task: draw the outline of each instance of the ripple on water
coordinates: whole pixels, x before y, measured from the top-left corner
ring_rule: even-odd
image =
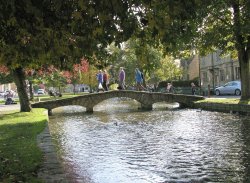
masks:
[[[76,182],[80,182],[111,183],[127,183],[134,182],[138,183],[189,182],[229,182],[244,182],[245,179],[249,178],[245,171],[249,171],[246,166],[249,165],[249,143],[246,143],[246,139],[250,139],[249,133],[249,119],[229,114],[192,110],[188,109],[182,110],[176,110],[168,106],[168,111],[161,104],[159,109],[156,104],[153,111],[138,111],[138,103],[134,101],[125,99],[121,100],[114,99],[105,101],[95,107],[95,111],[92,115],[86,114],[84,112],[72,114],[71,111],[78,112],[83,108],[62,108],[70,113],[66,115],[61,115],[61,111],[50,119],[50,127],[52,135],[56,141],[60,150],[60,154],[69,172],[74,175]]]

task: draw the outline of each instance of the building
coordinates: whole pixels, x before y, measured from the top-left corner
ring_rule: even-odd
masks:
[[[182,81],[183,80],[192,80],[198,78],[199,78],[199,56],[197,55],[194,56],[188,59],[182,59],[181,62],[181,67],[183,71]]]
[[[210,88],[214,90],[216,86],[220,86],[224,84],[229,81],[235,80],[239,80],[240,79],[239,64],[238,60],[236,60],[232,59],[230,55],[225,56],[221,56],[219,51],[217,51],[200,58],[200,77],[201,87],[208,88],[208,85],[210,85]]]
[[[76,83],[75,88],[73,84],[67,84],[67,85],[64,90],[64,92],[70,93],[74,92],[78,93],[79,92],[89,92],[90,90],[90,89],[89,85],[83,84],[77,84]]]
[[[240,69],[238,60],[231,57],[230,54],[226,55],[227,56],[221,55],[221,51],[217,51],[209,54],[205,56],[200,56],[196,55],[188,59],[182,59],[181,62],[181,66],[183,71],[183,75],[182,80],[192,80],[198,78],[199,78],[199,82],[202,89],[203,87],[203,91],[208,91],[208,85],[213,92],[217,85],[218,86],[224,85],[226,83],[233,80],[240,80]]]
[[[9,83],[5,84],[0,84],[0,91],[2,91],[11,90],[16,91],[16,85],[13,83]]]

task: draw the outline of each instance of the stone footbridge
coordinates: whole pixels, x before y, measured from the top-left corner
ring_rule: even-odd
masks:
[[[80,96],[72,97],[73,98],[60,99],[49,101],[39,102],[32,104],[33,109],[34,108],[47,108],[50,116],[52,113],[52,109],[59,107],[64,106],[76,105],[85,107],[87,112],[93,112],[93,110],[94,106],[103,101],[107,99],[124,97],[134,99],[140,103],[142,109],[151,110],[154,103],[160,102],[164,102],[171,103],[175,102],[179,103],[180,107],[188,107],[193,106],[193,102],[195,101],[204,99],[205,98],[201,96],[189,95],[178,94],[166,93],[153,92],[137,91],[122,90],[120,91],[116,90],[114,91],[110,91],[97,93],[93,93]]]

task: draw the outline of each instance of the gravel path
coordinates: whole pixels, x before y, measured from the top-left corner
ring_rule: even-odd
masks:
[[[0,115],[1,113],[1,112],[13,110],[20,110],[20,105],[18,104],[4,105],[6,104],[0,104]]]

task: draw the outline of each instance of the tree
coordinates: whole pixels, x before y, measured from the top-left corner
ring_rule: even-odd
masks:
[[[135,63],[134,68],[139,68],[145,77],[143,77],[144,86],[145,84],[145,78],[151,76],[153,72],[157,69],[161,67],[160,61],[162,60],[163,55],[160,47],[154,47],[151,45],[152,41],[151,40],[147,40],[138,38],[136,39],[130,39],[128,42],[127,49],[125,50],[130,50],[127,52],[134,54],[135,59],[134,62]]]
[[[182,75],[182,71],[177,65],[175,62],[174,58],[173,58],[169,56],[164,56],[160,62],[161,67],[155,70],[153,74],[152,79],[156,82],[162,81],[165,80],[169,81],[174,80],[178,80]]]
[[[98,69],[95,66],[91,65],[90,65],[88,69],[89,70],[85,72],[81,75],[80,79],[81,83],[83,83],[89,85],[90,89],[90,92],[92,92],[92,88],[93,90],[94,86],[97,86],[97,81],[96,74],[98,73]]]
[[[79,0],[74,1],[68,0],[61,1],[53,0],[13,0],[5,1],[1,0],[0,4],[0,64],[6,66],[10,69],[16,84],[21,106],[20,110],[23,112],[31,111],[31,108],[26,91],[24,68],[28,68],[35,69],[41,65],[52,65],[64,69],[78,62],[82,56],[93,56],[96,51],[103,49],[114,40],[118,43],[123,41],[129,38],[137,27],[137,20],[132,13],[133,1],[121,1],[113,0],[109,1],[89,0],[85,1]]]
[[[75,93],[75,88],[76,84],[80,84],[82,77],[82,75],[87,73],[89,69],[89,64],[87,60],[83,58],[81,59],[81,64],[74,64],[72,70],[70,71],[66,71],[62,72],[62,74],[67,81],[67,83],[69,83],[73,84],[74,88],[74,95]]]
[[[240,73],[242,85],[242,92],[241,99],[250,99],[250,42],[250,6],[250,2],[246,0],[241,1],[239,0],[225,0],[223,1],[211,1],[208,6],[203,13],[205,19],[201,22],[204,28],[200,31],[202,38],[199,44],[203,47],[215,48],[214,47],[221,49],[225,52],[237,50],[240,67]]]
[[[13,82],[13,78],[9,71],[7,67],[3,66],[0,66],[0,84],[4,84],[8,83]]]
[[[45,82],[48,87],[53,87],[53,88],[57,87],[59,90],[60,93],[62,91],[60,91],[62,87],[66,86],[68,82],[67,83],[67,79],[64,76],[63,71],[56,70],[50,75],[45,77]]]
[[[118,78],[118,71],[120,66],[125,67],[126,73],[126,81],[130,84],[134,84],[135,78],[135,68],[139,68],[140,70],[144,72],[144,75],[147,82],[154,83],[167,79],[171,80],[181,77],[182,72],[176,65],[173,57],[171,56],[164,55],[162,49],[162,44],[154,45],[152,44],[153,40],[141,40],[138,38],[130,38],[127,42],[123,43],[123,47],[119,48],[112,44],[107,48],[111,54],[109,60],[112,65],[112,70],[117,70],[112,72],[113,77]]]
[[[65,17],[69,17],[69,15],[64,8],[67,1],[60,4],[52,4],[55,2],[49,1],[40,1],[26,0],[28,1],[21,0],[19,1],[11,0],[7,2],[1,2],[0,11],[0,28],[1,26],[0,35],[0,64],[6,66],[10,71],[13,76],[16,85],[20,103],[20,111],[26,112],[31,111],[31,108],[26,90],[26,86],[24,68],[35,68],[45,64],[49,60],[56,63],[63,62],[58,57],[63,58],[62,51],[65,53],[70,43],[66,41],[68,37],[62,35],[67,33],[64,23],[66,23]],[[58,48],[60,44],[60,49],[53,50],[54,48]]]
[[[250,27],[250,1],[246,0],[210,0],[206,1],[198,0],[191,0],[189,1],[151,1],[149,4],[148,1],[142,1],[140,11],[141,12],[136,15],[140,17],[142,28],[148,31],[156,39],[160,39],[165,47],[165,51],[178,54],[184,53],[185,50],[191,50],[196,49],[200,51],[200,54],[204,54],[215,50],[216,49],[220,49],[224,52],[230,52],[237,50],[241,76],[242,86],[242,99],[250,99],[250,37],[249,33]]]

